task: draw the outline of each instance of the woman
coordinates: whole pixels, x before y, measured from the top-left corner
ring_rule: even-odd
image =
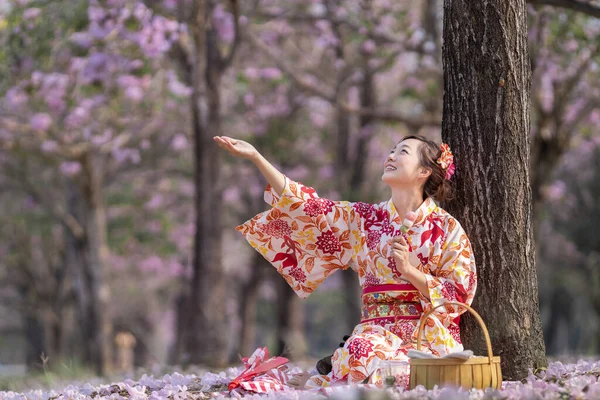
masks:
[[[361,322],[342,347],[335,351],[332,357],[332,371],[327,375],[317,375],[310,378],[306,387],[327,386],[338,381],[359,383],[371,378],[379,360],[406,360],[408,350],[415,347],[418,324],[422,314],[435,306],[449,301],[472,302],[476,287],[476,271],[470,243],[460,224],[435,202],[448,200],[450,193],[449,180],[454,171],[453,156],[446,144],[439,145],[421,136],[409,136],[402,139],[391,151],[384,163],[382,179],[391,189],[391,200],[373,205],[360,202],[332,201],[318,197],[314,189],[293,181],[281,174],[251,145],[246,142],[226,137],[214,137],[218,145],[233,155],[252,160],[269,183],[265,192],[265,199],[272,207],[237,228],[255,249],[271,263],[301,298],[306,298],[332,273],[340,269],[351,268],[357,272],[363,289]],[[424,350],[439,356],[462,350],[458,321],[464,310],[448,305],[437,309],[427,321],[423,334]],[[407,231],[402,225],[408,214],[414,222]]]

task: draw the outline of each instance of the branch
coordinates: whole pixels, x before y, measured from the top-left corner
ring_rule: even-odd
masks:
[[[48,198],[38,191],[35,185],[32,184],[24,174],[20,174],[15,170],[7,165],[4,166],[7,176],[20,183],[23,190],[31,196],[37,203],[42,205],[70,231],[77,240],[81,240],[85,237],[85,233],[84,229],[77,219],[73,215],[69,213],[62,207],[55,202],[51,201],[48,201]]]
[[[184,35],[180,35],[179,40],[172,45],[170,51],[170,58],[175,61],[176,68],[179,70],[182,80],[188,87],[192,87],[193,81],[192,75],[193,73],[193,64],[190,58],[191,51],[186,50],[185,43],[183,43]],[[192,46],[187,46],[190,48]]]
[[[239,23],[240,13],[240,8],[238,0],[231,0],[233,17],[234,19],[234,40],[230,48],[229,52],[226,56],[222,56],[222,62],[221,64],[224,69],[228,68],[231,64],[235,54],[237,48],[238,48],[241,41],[241,36]]]
[[[581,122],[592,112],[600,107],[600,97],[594,98],[588,100],[586,104],[578,111],[569,124],[563,126],[563,130],[568,133],[572,133]]]
[[[587,56],[581,60],[581,63],[578,67],[565,81],[563,85],[559,89],[560,91],[555,95],[559,100],[554,109],[555,113],[562,113],[570,94],[571,94],[577,84],[580,80],[582,75],[588,70],[592,61],[600,52],[600,46],[597,46],[595,49],[591,50]]]
[[[528,3],[535,5],[547,5],[567,9],[573,10],[579,12],[592,16],[596,18],[600,18],[600,6],[594,4],[589,1],[577,0],[528,0]]]
[[[342,108],[346,111],[360,116],[371,117],[380,121],[399,122],[406,124],[410,128],[416,130],[426,126],[434,126],[439,127],[441,123],[441,118],[434,116],[426,116],[412,117],[402,113],[390,109],[372,108],[360,108],[354,107],[347,103],[339,100],[339,102]]]
[[[322,20],[328,21],[333,25],[346,25],[351,32],[358,32],[362,26],[346,19],[328,15],[320,15],[322,16],[308,14],[292,13],[292,11],[284,11],[280,13],[269,13],[265,12],[257,13],[257,17],[260,17],[271,20],[284,19],[290,22],[302,22],[311,23]],[[424,53],[423,49],[419,46],[409,45],[405,36],[401,35],[395,35],[392,33],[375,31],[371,29],[366,35],[370,39],[379,45],[388,44],[402,45],[408,51],[412,51],[420,53]]]
[[[310,79],[304,76],[292,66],[284,62],[282,57],[280,57],[276,54],[267,46],[258,39],[253,34],[248,34],[247,36],[250,42],[277,64],[277,66],[293,79],[300,87],[307,91],[332,103],[335,103],[335,91],[330,88],[324,88],[323,85],[317,85],[312,83]]]
[[[312,83],[309,78],[304,76],[292,66],[287,64],[283,60],[284,58],[277,55],[267,46],[251,34],[246,35],[251,43],[257,47],[273,61],[283,71],[297,84],[304,90],[331,103],[333,105],[340,105],[345,111],[362,116],[368,116],[382,121],[401,122],[414,129],[420,128],[424,126],[439,126],[441,119],[432,117],[411,117],[396,111],[390,109],[370,108],[361,108],[354,107],[339,98],[336,94],[335,90],[326,87],[325,85]]]

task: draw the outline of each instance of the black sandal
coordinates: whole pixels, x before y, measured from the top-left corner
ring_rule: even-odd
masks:
[[[326,375],[330,373],[332,370],[332,355],[323,358],[318,361],[316,365],[317,372],[322,375]],[[338,344],[340,348],[344,346],[345,342],[349,339],[350,335],[346,335],[343,337],[343,341]]]

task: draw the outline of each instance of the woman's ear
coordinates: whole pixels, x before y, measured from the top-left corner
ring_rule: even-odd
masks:
[[[432,175],[432,170],[429,168],[422,167],[420,171],[420,177],[427,178]]]

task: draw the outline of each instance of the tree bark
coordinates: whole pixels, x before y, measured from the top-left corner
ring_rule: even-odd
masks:
[[[349,196],[352,191],[350,182],[352,171],[356,174],[356,168],[348,168],[350,157],[349,151],[350,121],[350,114],[341,107],[337,106],[336,129],[336,144],[335,171],[341,175],[337,181],[337,187],[336,188],[343,197]],[[358,292],[359,284],[356,272],[350,268],[341,272],[344,290],[345,302],[347,306],[345,309],[345,330],[349,335],[359,321],[360,311],[360,297]]]
[[[195,149],[196,225],[193,262],[193,274],[190,299],[187,318],[188,337],[187,350],[192,363],[209,365],[215,367],[225,367],[227,360],[225,306],[225,282],[222,268],[221,245],[221,212],[222,190],[220,183],[220,152],[216,149],[211,137],[221,134],[221,98],[220,85],[224,68],[219,51],[216,34],[209,21],[212,15],[213,3],[209,0],[197,2],[197,15],[191,28],[195,47],[194,52],[195,59],[193,64],[191,105],[194,125]]]
[[[102,192],[102,177],[93,155],[88,153],[85,157],[83,163],[83,192],[85,208],[85,240],[86,260],[83,264],[83,274],[86,288],[89,292],[88,312],[90,316],[89,322],[91,326],[87,332],[90,336],[92,347],[93,360],[96,373],[102,376],[111,371],[112,347],[111,339],[112,331],[112,322],[108,313],[109,307],[110,290],[104,279],[104,271],[107,265],[108,249],[106,230],[106,214]]]
[[[342,107],[338,105],[337,128],[338,144],[336,154],[336,165],[335,170],[339,172],[348,170],[352,171],[338,181],[338,189],[344,198],[353,199],[360,191],[365,178],[365,173],[368,156],[368,148],[371,136],[363,131],[376,120],[372,115],[359,115],[359,131],[356,147],[352,158],[349,153],[348,143],[350,132],[350,114]],[[342,275],[347,306],[346,311],[346,334],[351,334],[355,327],[360,321],[361,300],[359,280],[355,271],[348,269]],[[360,104],[362,108],[376,108],[376,97],[373,72],[368,67],[368,59],[366,55],[363,59],[363,71],[364,78],[360,86]],[[353,168],[346,168],[350,163]]]
[[[34,311],[32,314],[25,316],[25,332],[28,344],[26,354],[26,363],[29,370],[34,371],[41,371],[43,365],[42,356],[47,354],[47,349],[45,331],[44,326],[39,317]]]
[[[65,263],[72,276],[73,286],[76,302],[76,309],[77,319],[81,337],[81,354],[82,362],[87,365],[93,365],[93,344],[91,328],[92,323],[90,322],[91,316],[89,313],[90,305],[90,295],[84,275],[85,265],[87,259],[84,254],[84,247],[83,238],[77,238],[70,229],[65,229]],[[78,194],[74,185],[70,181],[67,185],[67,205],[68,213],[74,216],[78,221],[82,220]]]
[[[277,332],[277,345],[276,354],[287,357],[291,360],[297,360],[306,354],[307,345],[304,333],[304,311],[302,301],[289,286],[285,280],[277,276],[278,300],[277,311],[278,315]]]
[[[506,380],[515,380],[527,376],[528,368],[545,366],[546,361],[539,307],[532,223],[533,217],[529,165],[530,158],[529,115],[531,73],[527,45],[527,17],[525,0],[498,0],[494,1],[446,0],[444,6],[443,60],[444,64],[444,102],[442,136],[456,154],[455,199],[447,208],[463,225],[471,240],[478,268],[478,292],[473,305],[481,314],[490,332],[494,352],[502,357],[502,370]],[[472,317],[463,317],[462,335],[468,348],[485,355],[483,334]]]
[[[252,262],[249,281],[243,286],[241,295],[239,298],[239,309],[241,313],[241,330],[239,346],[239,353],[244,356],[250,356],[255,349],[256,333],[257,306],[259,295],[259,286],[262,279],[261,272],[263,268],[264,260],[261,253],[255,252],[252,258]]]

